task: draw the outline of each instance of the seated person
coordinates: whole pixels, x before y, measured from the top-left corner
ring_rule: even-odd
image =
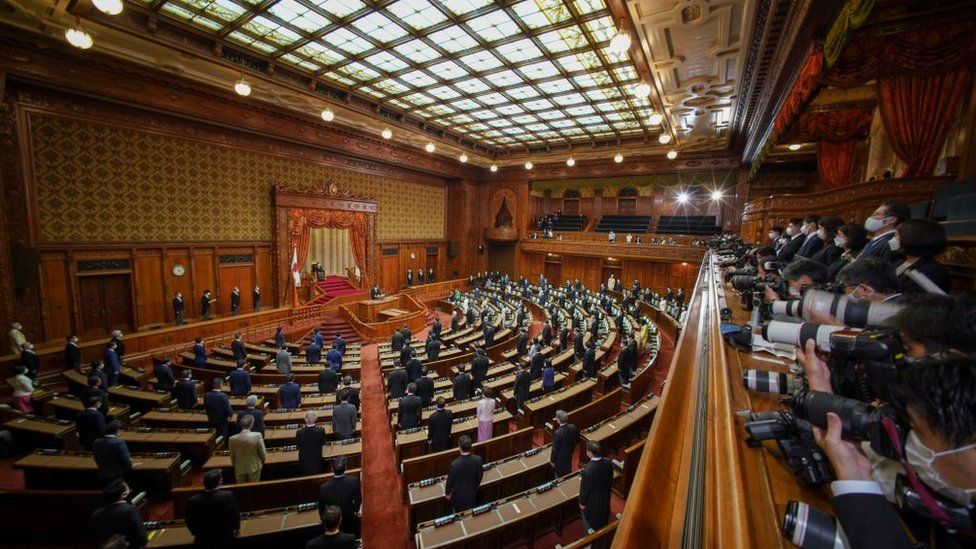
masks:
[[[905,256],[904,260],[896,265],[896,272],[900,288],[903,293],[918,293],[922,292],[945,293],[949,291],[949,273],[945,266],[939,263],[936,257],[944,251],[947,243],[945,231],[941,224],[927,220],[907,220],[897,226],[895,236],[888,241],[893,251],[901,251]]]
[[[828,264],[828,277],[831,281],[835,280],[840,270],[854,260],[863,248],[867,241],[867,233],[861,225],[853,224],[846,224],[838,228],[834,240],[834,244],[841,252],[838,258],[832,263]]]

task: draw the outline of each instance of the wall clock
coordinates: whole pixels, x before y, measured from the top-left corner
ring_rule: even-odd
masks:
[[[179,277],[184,275],[186,271],[185,266],[181,264],[177,264],[172,267],[172,274]]]

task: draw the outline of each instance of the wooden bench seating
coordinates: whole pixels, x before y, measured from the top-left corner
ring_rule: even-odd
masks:
[[[616,389],[598,398],[573,409],[566,410],[568,415],[568,422],[574,425],[579,429],[584,429],[615,415],[620,412],[623,393],[622,389]],[[554,429],[555,425],[547,421],[543,433],[545,442],[553,441]]]
[[[267,448],[267,457],[262,474],[262,478],[282,478],[292,476],[298,471],[298,449],[293,446]],[[331,460],[336,457],[343,456],[347,458],[347,467],[351,469],[361,467],[362,442],[359,438],[353,438],[345,441],[328,443],[323,446],[322,453],[322,460],[331,465]],[[229,484],[234,482],[234,474],[229,452],[224,451],[214,453],[203,466],[203,470],[218,469],[223,470],[225,482]]]
[[[618,414],[590,427],[580,430],[580,444],[581,450],[585,448],[585,443],[589,441],[600,442],[605,455],[609,454],[634,440],[649,430],[660,400],[656,395],[650,394]]]
[[[305,542],[321,530],[321,522],[316,503],[283,508],[263,510],[242,517],[240,532],[235,541],[235,547],[303,547]],[[148,548],[188,548],[193,546],[193,537],[182,519],[147,523],[149,538]]]
[[[402,461],[406,458],[423,454],[427,443],[426,428],[419,427],[415,429],[399,431],[395,434],[394,444],[396,448],[398,460]],[[451,444],[456,445],[458,437],[462,435],[473,435],[477,430],[477,418],[460,418],[452,425]],[[495,432],[507,431],[507,427],[513,415],[503,408],[496,408],[493,418],[493,424]]]
[[[28,489],[99,489],[104,485],[97,475],[97,468],[92,454],[85,452],[76,452],[39,450],[16,461],[13,466],[24,471],[25,485]],[[182,460],[178,453],[158,453],[156,454],[132,454],[133,468],[127,475],[127,480],[135,487],[155,492],[169,492],[173,487],[189,484],[190,462]]]
[[[90,530],[90,519],[93,512],[105,504],[101,490],[0,490],[0,529],[3,533],[3,544],[22,544],[26,546],[45,546],[52,544],[76,546],[85,541],[91,541]],[[141,508],[145,501],[145,493],[134,494],[130,501]]]
[[[542,425],[560,409],[572,409],[592,400],[593,392],[597,384],[594,379],[586,379],[576,383],[536,397],[525,402],[517,417],[518,422],[520,427],[537,427]]]

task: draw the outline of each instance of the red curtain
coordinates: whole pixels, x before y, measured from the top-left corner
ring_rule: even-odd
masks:
[[[827,190],[845,186],[851,183],[854,173],[854,161],[857,143],[857,139],[849,139],[841,141],[823,140],[819,141],[819,148],[817,157],[819,174]]]
[[[773,136],[781,136],[793,121],[806,106],[820,88],[823,75],[823,50],[821,46],[815,46],[809,53],[797,76],[794,84],[774,120],[774,127]]]
[[[799,143],[823,140],[838,141],[846,141],[864,135],[869,131],[873,115],[873,108],[855,108],[851,109],[839,109],[835,110],[806,112],[799,116],[784,136],[779,141],[786,143]]]
[[[347,211],[291,208],[289,212],[289,236],[293,247],[297,249],[299,265],[303,265],[307,256],[310,228],[336,228],[349,229],[352,249],[356,264],[361,270],[365,286],[368,272],[367,265],[367,247],[369,220],[367,213]]]

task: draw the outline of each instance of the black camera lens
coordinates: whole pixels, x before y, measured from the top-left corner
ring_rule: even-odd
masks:
[[[842,432],[844,437],[862,440],[870,438],[872,425],[877,419],[875,408],[865,402],[829,393],[818,391],[801,391],[792,400],[792,406],[796,415],[807,420],[812,424],[822,428],[827,428],[827,413],[832,412],[838,415],[842,423]]]
[[[845,549],[847,545],[846,539],[841,528],[834,517],[805,503],[793,500],[788,502],[782,525],[782,534],[794,544],[804,549]]]
[[[803,383],[801,378],[792,375],[765,370],[750,369],[743,372],[743,384],[748,389],[756,391],[778,394],[791,394],[798,390],[803,388]]]

